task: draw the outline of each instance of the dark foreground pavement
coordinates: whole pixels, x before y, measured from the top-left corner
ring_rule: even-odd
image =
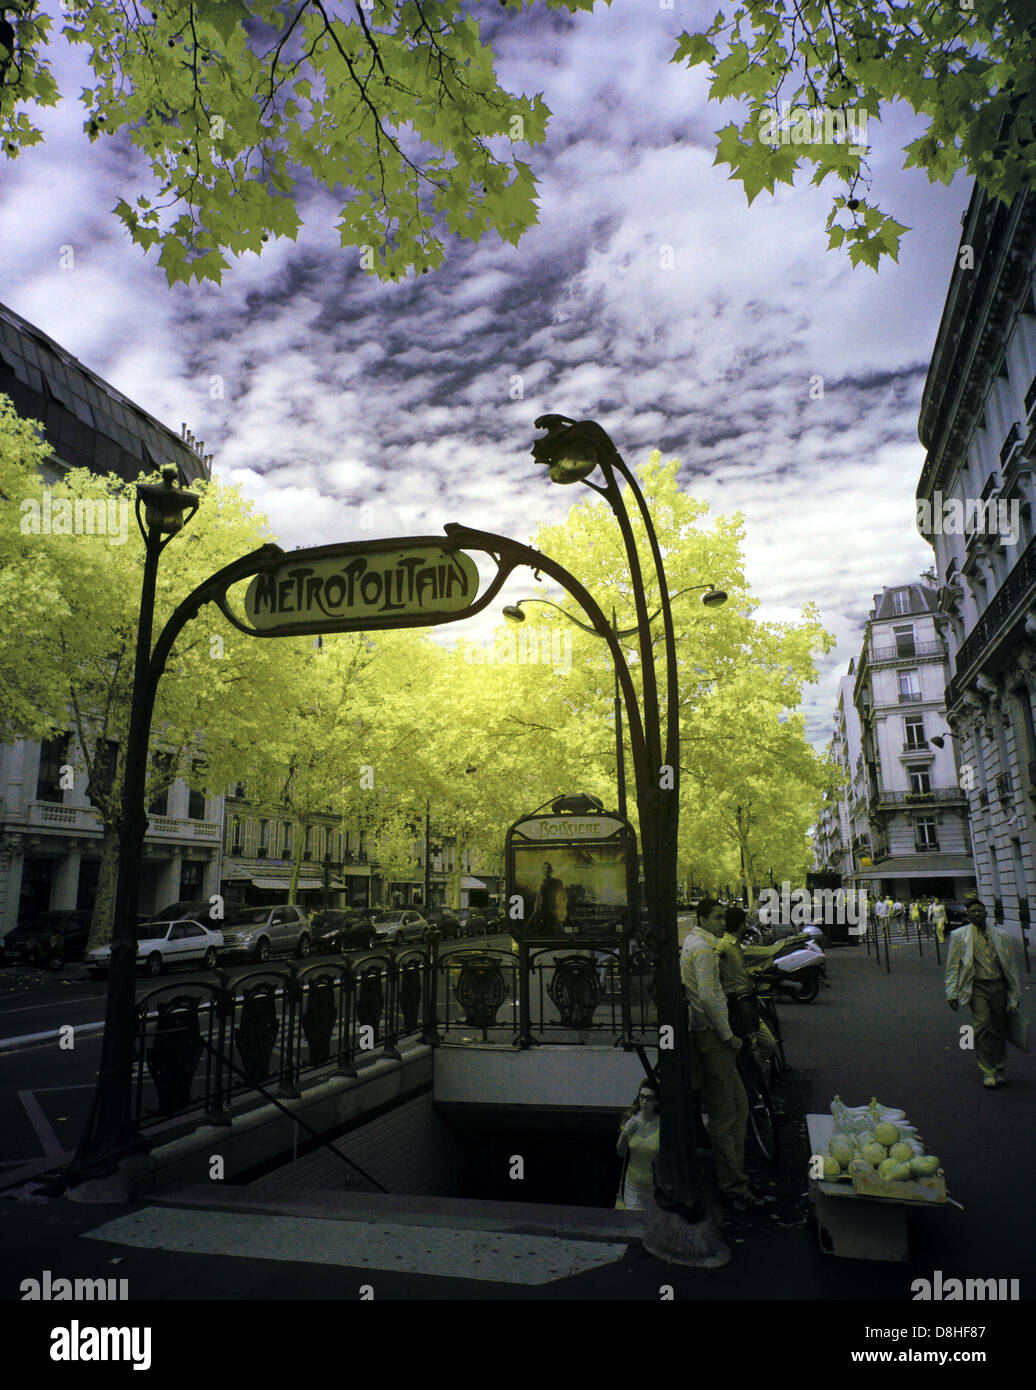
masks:
[[[859,947],[830,952],[829,988],[811,1006],[781,1005],[789,1058],[797,1069],[784,1091],[783,1161],[777,1175],[755,1166],[756,1178],[771,1183],[778,1205],[766,1214],[729,1221],[723,1231],[734,1257],[726,1267],[708,1272],[662,1263],[642,1250],[635,1213],[352,1193],[260,1193],[241,1188],[185,1188],[120,1207],[101,1207],[36,1196],[27,1187],[0,1196],[0,1299],[20,1300],[22,1281],[42,1277],[125,1278],[133,1308],[124,1305],[123,1322],[148,1320],[162,1337],[164,1363],[178,1365],[186,1350],[172,1334],[183,1314],[150,1306],[152,1300],[395,1301],[465,1300],[608,1304],[617,1301],[759,1301],[747,1318],[758,1332],[797,1327],[798,1352],[830,1340],[837,1370],[848,1364],[850,1351],[905,1346],[865,1332],[865,1327],[986,1327],[988,1364],[1005,1366],[1011,1327],[1020,1337],[1023,1306],[916,1301],[911,1286],[918,1279],[1017,1279],[1023,1302],[1036,1290],[1036,1214],[1030,1152],[1036,1129],[1036,1058],[1011,1051],[1005,1089],[985,1091],[973,1054],[958,1045],[967,1012],[952,1014],[943,1001],[941,972],[930,946],[919,960],[916,944],[894,948],[890,975]],[[899,1264],[839,1258],[822,1252],[806,1198],[808,1152],[803,1115],[827,1110],[836,1091],[851,1106],[876,1098],[902,1109],[943,1164],[953,1205],[911,1212],[911,1260]],[[42,1329],[70,1320],[110,1324],[119,1315],[89,1303],[21,1305],[17,1313]],[[203,1310],[211,1326],[263,1330],[268,1315],[259,1308],[220,1311]],[[982,1345],[940,1332],[908,1345],[954,1352]],[[1022,1012],[1036,1013],[1027,975]],[[781,1299],[823,1305],[795,1313]],[[298,1313],[284,1309],[275,1322],[292,1325]]]

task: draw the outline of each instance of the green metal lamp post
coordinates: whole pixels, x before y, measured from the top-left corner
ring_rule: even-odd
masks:
[[[631,738],[649,914],[653,930],[660,935],[657,981],[660,1040],[659,1048],[660,1150],[655,1169],[657,1211],[645,1241],[646,1249],[666,1260],[709,1268],[729,1262],[730,1254],[709,1211],[697,1153],[695,1108],[692,1099],[688,1016],[680,974],[676,908],[679,787],[679,678],[671,605],[661,551],[647,504],[636,478],[602,428],[593,421],[576,422],[560,415],[545,415],[534,422],[548,433],[533,445],[533,458],[547,466],[551,481],[565,484],[583,482],[607,500],[622,533],[636,609],[644,708],[638,715],[631,681],[623,680],[631,726],[641,726],[642,739]],[[663,741],[653,643],[640,555],[617,475],[625,482],[634,498],[648,540],[661,599],[666,663],[666,727]],[[614,632],[609,629],[610,647],[621,655]],[[599,469],[605,481],[603,486],[589,479]]]
[[[59,1181],[62,1188],[118,1173],[121,1161],[148,1149],[149,1143],[137,1130],[132,1114],[132,1079],[135,1032],[136,935],[140,873],[148,816],[144,803],[149,738],[157,687],[176,636],[207,602],[215,602],[228,617],[226,590],[237,581],[260,572],[284,555],[279,545],[266,544],[210,576],[179,604],[151,648],[157,571],[161,552],[198,509],[199,497],[175,486],[176,468],[166,467],[161,485],[138,484],[136,516],[146,548],[129,730],[126,743],[122,811],[119,832],[119,868],[115,898],[112,947],[102,1051],[98,1079],[88,1118],[75,1157]]]

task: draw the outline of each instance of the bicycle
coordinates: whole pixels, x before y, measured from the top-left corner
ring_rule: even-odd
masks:
[[[737,1055],[737,1067],[745,1092],[748,1105],[748,1123],[756,1143],[763,1157],[774,1166],[778,1164],[780,1147],[779,1131],[771,1094],[763,1072],[748,1041],[744,1039]]]
[[[776,1047],[769,1060],[770,1078],[771,1083],[776,1086],[786,1077],[790,1069],[786,1059],[783,1036],[778,1013],[773,994],[757,988],[755,998],[761,1020],[766,1023],[774,1039]]]

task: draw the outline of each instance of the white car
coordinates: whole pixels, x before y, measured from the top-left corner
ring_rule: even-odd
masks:
[[[137,950],[136,965],[144,969],[149,976],[156,976],[169,966],[181,963],[212,969],[216,966],[218,951],[224,946],[222,931],[211,929],[195,921],[183,920],[166,922],[148,921],[137,926]],[[110,966],[111,946],[105,946],[89,952],[86,959],[88,970],[96,977],[107,975]]]

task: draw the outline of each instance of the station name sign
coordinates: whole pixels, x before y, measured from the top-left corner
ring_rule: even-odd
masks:
[[[244,597],[245,615],[256,631],[265,634],[345,631],[427,623],[454,618],[472,606],[478,592],[479,576],[475,562],[464,552],[445,549],[442,542],[422,538],[413,541],[395,540],[329,546],[293,552],[252,580]]]
[[[514,833],[526,839],[544,841],[557,840],[603,839],[611,837],[624,829],[624,822],[605,816],[596,816],[584,819],[577,816],[568,815],[564,816],[546,816],[519,822],[513,827]]]

